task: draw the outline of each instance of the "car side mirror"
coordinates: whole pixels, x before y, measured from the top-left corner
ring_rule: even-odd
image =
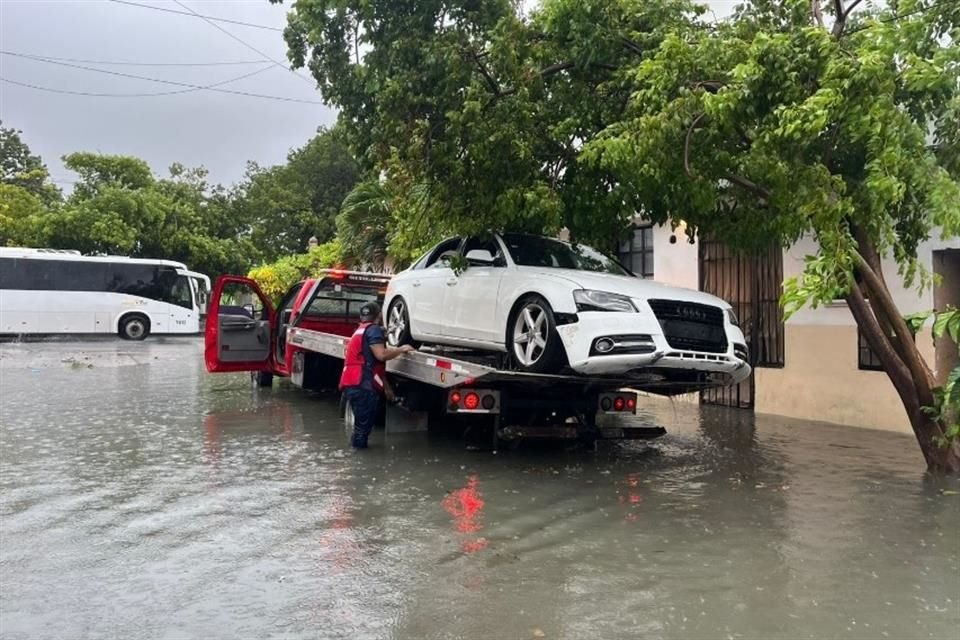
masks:
[[[255,309],[253,303],[247,303],[242,306],[243,310],[248,314],[250,318],[255,318]]]
[[[466,256],[466,259],[469,264],[479,266],[493,266],[495,263],[495,259],[489,251],[485,249],[475,249],[468,252]]]

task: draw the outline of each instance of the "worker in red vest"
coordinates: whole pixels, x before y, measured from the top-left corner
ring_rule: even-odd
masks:
[[[410,344],[396,348],[386,347],[381,323],[382,317],[379,305],[373,301],[363,305],[360,310],[360,324],[348,342],[345,354],[344,367],[341,377],[339,387],[352,409],[355,423],[351,441],[353,447],[359,449],[367,448],[369,435],[373,428],[381,394],[386,395],[388,399],[393,400],[393,392],[386,379],[384,363],[414,349]]]

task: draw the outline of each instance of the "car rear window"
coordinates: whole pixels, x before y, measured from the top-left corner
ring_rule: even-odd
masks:
[[[382,296],[380,287],[374,286],[353,284],[334,280],[325,280],[320,283],[318,292],[305,311],[304,315],[315,317],[358,318],[361,306],[367,302],[376,301]]]

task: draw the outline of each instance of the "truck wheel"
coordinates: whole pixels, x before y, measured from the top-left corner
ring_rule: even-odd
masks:
[[[565,354],[558,334],[552,309],[547,301],[538,295],[533,294],[524,297],[519,301],[510,317],[507,327],[507,342],[512,360],[521,371],[532,373],[554,373],[562,367]]]
[[[406,344],[410,344],[416,347],[419,346],[412,338],[409,315],[407,305],[403,298],[397,297],[391,303],[387,315],[387,341],[389,346],[396,347]]]
[[[118,332],[121,338],[129,340],[141,341],[150,335],[150,322],[148,318],[141,314],[130,314],[122,319],[120,323]]]
[[[343,411],[344,429],[347,436],[351,437],[353,433],[355,424],[355,418],[351,403],[345,399],[342,405]]]

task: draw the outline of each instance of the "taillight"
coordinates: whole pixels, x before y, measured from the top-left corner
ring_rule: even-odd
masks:
[[[464,407],[468,410],[475,410],[479,407],[480,401],[480,396],[472,391],[465,396],[463,401]]]
[[[599,396],[598,410],[607,413],[611,413],[624,412],[635,413],[637,405],[636,394],[625,392],[620,392],[604,393]]]
[[[448,411],[452,413],[461,412],[498,414],[500,410],[499,403],[499,392],[495,390],[472,389],[448,391]]]

